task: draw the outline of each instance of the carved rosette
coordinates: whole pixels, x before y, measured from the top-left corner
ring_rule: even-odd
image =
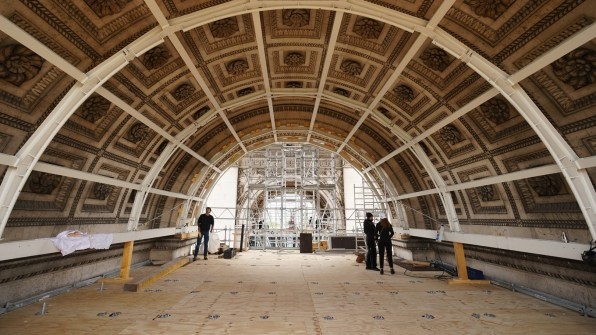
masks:
[[[87,121],[92,123],[96,122],[104,116],[105,116],[111,104],[109,101],[101,96],[95,94],[85,101],[80,108],[80,115]]]
[[[409,86],[401,84],[403,85],[401,85],[396,86],[393,90],[397,97],[403,100],[408,101],[412,101],[414,98],[414,91]]]
[[[209,23],[209,27],[212,35],[216,38],[227,38],[233,35],[239,31],[239,28],[237,20],[235,17],[230,17],[223,19]]]
[[[143,56],[143,63],[147,69],[151,70],[159,68],[167,63],[171,55],[166,47],[160,45],[153,48],[147,51]]]
[[[44,172],[32,171],[30,175],[27,183],[29,188],[33,193],[42,194],[51,194],[58,186],[60,184],[61,178],[60,176]]]
[[[564,56],[552,64],[553,72],[561,81],[577,90],[596,82],[596,52],[590,49],[584,48],[579,48]]]
[[[358,62],[351,60],[344,60],[340,66],[340,69],[345,73],[352,76],[356,76],[361,74],[362,70],[362,65]]]
[[[515,0],[464,0],[464,3],[472,8],[475,14],[483,17],[487,17],[495,20],[503,14]]]
[[[492,185],[487,185],[479,187],[476,190],[480,199],[483,201],[490,201],[495,200],[495,194],[494,189]]]
[[[195,87],[189,84],[183,84],[178,87],[171,93],[174,98],[179,101],[189,98],[193,93],[196,90]]]
[[[229,63],[228,63],[226,67],[229,74],[233,76],[236,76],[240,75],[244,73],[248,70],[249,66],[247,61],[243,59],[241,60],[236,60]]]
[[[285,85],[286,88],[301,88],[303,87],[303,83],[301,82],[293,81],[289,81],[291,82],[287,82]]]
[[[358,35],[365,39],[378,39],[383,29],[384,23],[369,18],[363,17],[359,17],[354,24],[353,32]]]
[[[36,76],[40,71],[44,61],[41,57],[22,45],[18,44],[19,45],[9,45],[0,49],[0,78],[16,86],[19,86],[28,80]]]
[[[529,178],[528,181],[529,186],[541,197],[548,196],[554,196],[559,194],[563,186],[563,181],[560,176],[555,174],[550,174],[552,175],[547,175]]]
[[[138,122],[133,125],[130,129],[127,136],[127,140],[131,142],[136,143],[141,142],[147,135],[148,137],[148,127],[142,123]]]
[[[108,197],[112,190],[112,186],[110,185],[105,184],[101,183],[95,183],[93,187],[92,194],[92,198],[95,199],[100,200],[104,200]]]
[[[297,8],[295,9],[284,9],[282,12],[282,23],[287,26],[294,28],[299,28],[308,25],[310,20],[310,10],[301,8]]]
[[[449,56],[444,50],[439,48],[432,47],[428,48],[422,53],[421,58],[424,64],[433,70],[441,72],[445,70],[451,62],[451,60]]]
[[[507,102],[500,98],[494,98],[482,104],[480,108],[486,118],[494,123],[498,125],[507,121],[510,117],[510,111],[509,106]]]
[[[305,64],[305,57],[303,54],[296,52],[292,52],[288,54],[287,54],[284,60],[287,65],[292,66],[300,66]]]
[[[439,134],[443,140],[452,145],[454,145],[462,141],[462,136],[460,132],[455,126],[451,125],[448,125],[444,127],[439,131]]]

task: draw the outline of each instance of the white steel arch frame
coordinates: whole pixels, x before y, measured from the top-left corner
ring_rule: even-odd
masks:
[[[184,31],[226,17],[290,7],[313,8],[334,11],[340,13],[347,12],[376,19],[411,32],[417,32],[462,61],[484,78],[515,107],[545,144],[572,191],[585,219],[592,237],[596,240],[596,193],[586,172],[586,168],[596,166],[596,158],[580,159],[517,83],[546,65],[563,56],[570,50],[596,38],[596,22],[590,25],[514,74],[508,75],[441,29],[436,27],[438,21],[450,7],[454,1],[444,2],[436,15],[429,21],[418,19],[396,11],[386,16],[388,9],[359,0],[346,0],[309,2],[299,1],[277,1],[243,0],[233,1],[168,21],[163,15],[154,1],[146,0],[147,3],[160,25],[126,47],[86,74],[82,72],[6,19],[0,15],[0,29],[59,68],[77,81],[48,117],[29,139],[16,155],[1,155],[1,162],[8,167],[0,189],[0,237],[22,187],[47,146],[62,126],[82,103],[105,82],[132,60],[163,41],[166,36],[170,39],[215,108],[217,113],[224,121],[245,153],[246,149],[223,112],[223,108],[217,102],[175,35],[177,31]],[[454,208],[448,192],[449,186],[442,184],[429,193],[440,193],[446,208]],[[417,148],[415,153],[429,174],[435,169],[424,161],[422,152]],[[403,138],[406,147],[415,148],[420,139]],[[153,179],[148,179],[136,188],[148,192]],[[141,208],[144,197],[140,195],[135,199],[134,207]],[[370,105],[358,126],[370,114],[377,114],[371,110],[375,103]],[[188,205],[194,200],[192,190],[186,197]],[[174,149],[185,147],[178,142],[186,136],[179,136]],[[356,131],[356,126],[344,143],[348,145],[348,140]],[[449,216],[450,224],[457,224],[453,217]],[[136,225],[139,221],[129,223],[129,228]],[[356,109],[363,108],[345,101]],[[166,158],[158,160],[164,164],[168,162]],[[171,155],[171,149],[161,155]],[[541,169],[533,172],[547,174]],[[197,129],[193,124],[191,132]],[[509,174],[500,177],[509,178]],[[324,72],[328,72],[327,64]]]

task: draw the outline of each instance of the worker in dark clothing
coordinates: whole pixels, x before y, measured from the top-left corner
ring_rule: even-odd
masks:
[[[366,218],[363,223],[363,229],[366,236],[366,244],[367,248],[366,261],[366,269],[379,271],[376,259],[377,255],[376,248],[376,244],[375,225],[373,221],[373,214],[369,212],[366,213]]]
[[[383,268],[384,266],[384,254],[386,251],[388,261],[390,268],[391,274],[394,274],[395,272],[393,268],[393,260],[392,256],[393,252],[391,239],[395,233],[391,224],[387,218],[383,218],[376,224],[376,233],[378,237],[379,256],[380,274],[384,274]]]

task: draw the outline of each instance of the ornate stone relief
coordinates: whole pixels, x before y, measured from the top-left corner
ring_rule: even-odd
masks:
[[[421,56],[420,56],[424,64],[433,70],[441,72],[445,70],[448,67],[452,60],[448,54],[442,49],[435,47],[432,47],[425,49]]]
[[[503,14],[515,0],[464,0],[464,3],[468,5],[473,9],[475,14],[480,15],[478,16],[488,17],[495,20]]]
[[[203,115],[209,111],[209,107],[205,106],[197,110],[193,115],[193,119],[197,120],[198,119]]]
[[[354,76],[360,75],[363,69],[362,65],[358,62],[351,60],[345,60],[340,64],[340,69],[345,73],[349,75]]]
[[[0,49],[0,78],[16,86],[19,86],[28,80],[34,77],[39,73],[44,61],[41,57],[21,44],[14,44],[12,45],[5,46]]]
[[[401,84],[395,87],[393,91],[399,98],[408,102],[413,100],[414,98],[414,92],[412,88],[406,85]]]
[[[333,91],[333,93],[347,97],[349,97],[350,93],[350,92],[344,89],[340,88],[335,88]]]
[[[486,102],[481,105],[480,108],[486,118],[497,125],[506,122],[510,117],[510,112],[509,105],[504,99],[500,98],[494,98]]]
[[[294,81],[289,81],[291,82],[287,82],[285,85],[286,88],[301,88],[303,87],[303,83],[302,82]]]
[[[528,183],[537,195],[541,197],[550,196],[554,196],[559,194],[563,186],[563,181],[560,175],[554,174],[550,174],[552,175],[547,175],[529,178]]]
[[[243,59],[239,60],[236,60],[231,62],[227,64],[226,68],[229,74],[233,76],[237,76],[242,74],[246,72],[248,70],[249,66],[247,61]]]
[[[442,139],[446,142],[452,145],[454,145],[462,141],[463,140],[462,136],[460,132],[455,126],[451,125],[447,125],[440,130],[439,133]]]
[[[171,56],[168,49],[165,46],[161,45],[153,48],[147,51],[143,56],[143,63],[146,68],[150,70],[159,68],[165,65],[168,61]]]
[[[577,90],[596,82],[596,52],[590,49],[584,48],[578,48],[556,61],[552,65],[553,71],[557,78]]]
[[[369,18],[363,17],[359,17],[354,24],[353,28],[353,32],[358,35],[365,39],[378,39],[381,33],[384,26],[384,23]]]
[[[148,134],[148,127],[142,123],[138,122],[137,121],[130,129],[127,135],[126,139],[130,141],[130,142],[137,143],[142,141]]]
[[[131,0],[84,0],[89,7],[95,12],[98,17],[102,18],[105,16],[116,14],[122,11],[122,10]]]
[[[99,200],[105,200],[111,192],[112,190],[112,186],[110,185],[105,184],[101,183],[94,183],[92,191],[91,198]]]
[[[174,98],[179,101],[183,100],[190,97],[196,89],[195,88],[195,87],[189,84],[183,84],[179,86],[171,93]]]
[[[58,186],[60,184],[61,178],[60,176],[44,172],[32,171],[27,182],[29,190],[34,193],[41,194],[51,194]]]
[[[231,36],[238,32],[239,32],[238,20],[234,17],[229,17],[224,19],[223,19],[209,23],[209,28],[213,37],[218,38],[226,38]]]
[[[286,64],[290,66],[297,66],[304,65],[305,63],[305,57],[303,54],[296,52],[292,52],[288,54],[287,54],[284,60],[285,64]]]
[[[287,26],[294,28],[299,28],[308,25],[310,20],[310,10],[301,8],[297,8],[295,9],[284,9],[282,12],[282,23]]]
[[[89,122],[94,123],[96,122],[106,115],[111,105],[109,101],[101,96],[95,94],[92,96],[83,103],[79,110],[79,112],[82,118]]]
[[[483,201],[490,201],[495,200],[495,193],[494,189],[492,185],[486,185],[484,186],[478,187],[476,190],[478,194],[480,199]]]
[[[247,95],[255,92],[254,88],[250,87],[249,88],[245,88],[241,90],[238,91],[237,94],[239,97]]]

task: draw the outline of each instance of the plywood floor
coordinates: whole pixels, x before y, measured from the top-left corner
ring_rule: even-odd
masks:
[[[596,320],[558,306],[495,286],[449,285],[446,281],[435,278],[438,272],[410,272],[398,267],[395,275],[364,270],[364,264],[355,263],[355,255],[347,253],[302,254],[296,251],[259,251],[251,250],[239,254],[231,260],[211,256],[209,260],[199,260],[175,271],[141,292],[124,292],[120,283],[101,284],[97,283],[0,315],[0,334],[253,334],[526,334],[596,334]],[[133,272],[133,276],[140,276],[150,270],[147,266]],[[44,301],[46,315],[37,315]]]

